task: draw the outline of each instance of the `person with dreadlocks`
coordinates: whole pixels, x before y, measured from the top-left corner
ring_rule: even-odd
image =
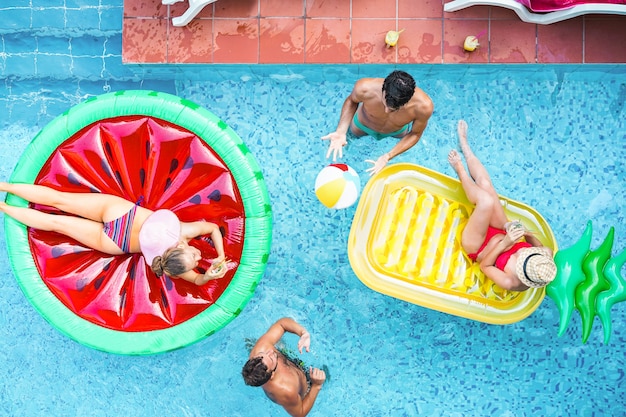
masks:
[[[414,78],[404,71],[395,70],[385,78],[362,78],[356,82],[351,93],[345,100],[341,110],[340,119],[336,130],[320,139],[329,141],[329,146],[326,157],[333,155],[333,161],[343,157],[343,148],[347,143],[346,135],[349,129],[355,137],[371,136],[378,140],[388,137],[400,138],[391,150],[374,160],[365,160],[374,165],[366,170],[372,175],[380,171],[391,159],[413,147],[420,139],[433,112],[433,102],[427,94],[416,86]]]

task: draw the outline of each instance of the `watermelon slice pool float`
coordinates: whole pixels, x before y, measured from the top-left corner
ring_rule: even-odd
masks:
[[[152,210],[170,209],[183,221],[205,220],[218,224],[223,235],[226,257],[231,260],[226,277],[199,286],[185,281],[155,276],[140,253],[111,256],[86,247],[66,236],[28,228],[5,216],[5,229],[10,260],[17,280],[25,295],[42,316],[63,333],[83,344],[100,350],[122,354],[152,354],[184,347],[216,332],[239,314],[252,295],[265,270],[271,243],[271,209],[265,183],[257,162],[237,134],[216,116],[196,104],[168,94],[149,91],[121,91],[92,98],[74,107],[55,119],[35,137],[18,162],[10,181],[18,183],[34,183],[69,192],[96,192],[118,195]],[[210,237],[204,235],[189,242],[204,255],[199,267],[201,272],[209,267],[209,260],[217,256]],[[27,202],[9,194],[6,202],[16,206],[27,206]],[[39,210],[56,213],[54,208],[34,205]]]

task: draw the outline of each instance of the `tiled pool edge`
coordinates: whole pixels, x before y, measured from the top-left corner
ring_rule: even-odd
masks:
[[[624,75],[626,80],[626,64],[540,64],[536,65],[520,64],[373,64],[217,64],[206,65],[185,64],[126,64],[126,68],[142,79],[162,79],[216,81],[231,80],[235,78],[247,79],[268,77],[286,81],[296,78],[302,78],[325,81],[334,81],[346,78],[379,77],[395,69],[401,69],[430,77],[444,77],[448,79],[459,79],[465,76],[492,76],[513,69],[517,72],[527,73],[534,79],[552,78],[556,74],[566,74],[575,78],[579,75],[586,81],[604,77],[608,74],[619,76]]]

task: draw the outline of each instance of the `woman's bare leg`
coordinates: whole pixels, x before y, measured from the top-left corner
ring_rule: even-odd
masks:
[[[490,193],[478,186],[466,171],[459,155],[456,150],[451,150],[448,156],[448,161],[457,174],[468,199],[475,207],[462,233],[461,242],[463,249],[468,253],[475,253],[480,247],[485,240],[490,222],[494,204],[496,203]]]
[[[493,204],[493,211],[491,215],[491,221],[490,226],[503,229],[507,219],[503,208],[499,201],[499,197],[493,185],[487,170],[481,162],[472,151],[467,139],[467,124],[464,120],[460,120],[458,124],[458,129],[459,143],[467,164],[469,172],[475,183],[479,187],[490,194],[492,199],[498,204]],[[473,202],[471,199],[468,194],[468,199]]]
[[[67,236],[77,241],[85,246],[108,254],[117,255],[124,253],[116,244],[103,233],[103,223],[79,217],[62,215],[56,215],[42,212],[34,209],[10,206],[3,202],[0,202],[0,211],[29,227],[40,230],[56,232]]]
[[[111,221],[125,214],[133,207],[133,203],[120,197],[106,194],[90,193],[76,193],[62,192],[45,186],[29,184],[17,184],[0,182],[0,190],[13,194],[33,203],[54,207],[64,212],[74,214],[78,216],[98,222],[104,222]]]

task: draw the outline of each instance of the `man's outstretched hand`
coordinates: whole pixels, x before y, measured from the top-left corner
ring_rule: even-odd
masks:
[[[332,152],[333,156],[333,162],[337,161],[337,154],[339,155],[339,159],[343,157],[343,147],[347,144],[346,135],[334,132],[320,138],[323,140],[329,140],[330,142],[326,157],[328,159]]]
[[[372,160],[366,160],[364,161],[372,164],[374,165],[366,170],[370,175],[371,176],[377,173],[385,167],[388,162],[390,158],[388,153],[386,153],[378,158],[376,161]]]
[[[310,349],[310,335],[308,331],[304,331],[301,336],[298,342],[298,349],[300,353],[302,353],[304,348],[308,353]]]
[[[309,372],[310,377],[312,386],[313,385],[323,385],[326,379],[326,375],[324,371],[320,369],[312,367],[310,367]]]

